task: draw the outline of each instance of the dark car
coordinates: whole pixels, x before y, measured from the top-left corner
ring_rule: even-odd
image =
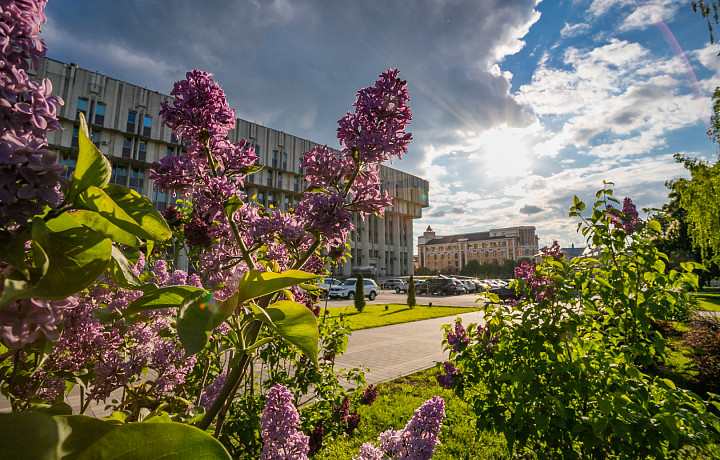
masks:
[[[514,287],[510,287],[509,285],[498,287],[494,287],[490,289],[490,292],[496,294],[500,299],[502,301],[513,299],[517,300],[518,296],[516,292]]]
[[[458,291],[455,280],[451,278],[435,278],[427,281],[424,286],[424,292],[429,294],[448,295],[452,294],[456,294]]]

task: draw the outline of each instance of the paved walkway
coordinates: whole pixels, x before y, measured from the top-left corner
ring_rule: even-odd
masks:
[[[443,336],[442,325],[452,323],[456,316],[446,317],[355,331],[350,336],[346,353],[336,359],[336,368],[350,368],[365,365],[371,371],[365,375],[368,384],[375,384],[379,382],[389,380],[431,367],[437,362],[444,361],[447,357],[447,353],[443,353],[441,343]],[[104,410],[104,404],[93,404],[85,414],[100,417],[109,415],[108,411]],[[476,311],[459,315],[465,325],[480,320],[481,312]],[[79,391],[72,391],[66,400],[76,412],[80,405]],[[0,413],[10,411],[9,402],[0,396]]]
[[[410,374],[431,367],[437,362],[441,362],[447,359],[448,354],[443,352],[441,344],[443,338],[442,325],[452,323],[456,317],[446,317],[356,331],[350,335],[347,352],[336,359],[336,368],[350,368],[364,364],[370,371],[366,376],[367,384],[374,384]],[[464,325],[480,321],[482,312],[476,311],[459,315]]]

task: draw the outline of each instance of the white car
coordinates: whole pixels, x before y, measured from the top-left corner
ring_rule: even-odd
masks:
[[[322,281],[318,283],[318,287],[319,287],[324,290],[322,291],[321,292],[321,297],[327,296],[327,292],[331,286],[341,285],[341,281],[338,280],[333,278],[329,278],[325,277]]]
[[[354,299],[356,294],[355,289],[357,280],[354,278],[345,279],[340,285],[335,286],[331,286],[329,292],[330,298],[335,298],[339,297],[346,298],[350,300]],[[379,288],[373,279],[364,279],[364,292],[363,294],[371,300],[375,299],[379,293]]]

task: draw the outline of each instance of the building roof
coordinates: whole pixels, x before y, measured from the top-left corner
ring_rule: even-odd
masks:
[[[471,241],[494,240],[504,239],[508,237],[502,235],[491,237],[489,231],[484,232],[480,232],[464,234],[451,235],[435,238],[427,241],[423,245],[443,244],[450,243],[454,243],[462,241]]]

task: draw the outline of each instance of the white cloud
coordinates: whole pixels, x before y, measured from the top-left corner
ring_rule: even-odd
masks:
[[[562,38],[576,37],[583,34],[587,33],[590,29],[590,25],[586,23],[582,23],[572,24],[566,23],[560,33]]]

